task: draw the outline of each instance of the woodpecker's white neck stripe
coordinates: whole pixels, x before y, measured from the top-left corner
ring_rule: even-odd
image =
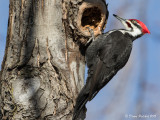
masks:
[[[136,38],[138,36],[142,34],[142,31],[140,30],[141,29],[135,28],[131,30],[121,29],[117,30],[121,32],[124,34],[128,33],[129,35]],[[110,31],[106,34],[104,35],[107,36],[113,32],[118,31],[116,30],[112,30]]]
[[[132,36],[135,37],[136,37],[142,34],[142,31],[140,29],[136,28],[134,29],[130,30],[132,31],[128,30],[120,30],[123,34],[127,33]]]
[[[133,37],[138,37],[136,36],[142,35],[142,33],[141,29],[140,29],[131,22],[132,21],[127,20],[127,21],[130,25],[129,27],[126,22],[122,21],[121,21],[124,26],[125,26],[126,30],[125,30],[120,31],[124,34],[127,33]]]

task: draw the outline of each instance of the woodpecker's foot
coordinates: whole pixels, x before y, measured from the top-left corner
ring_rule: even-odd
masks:
[[[85,45],[86,46],[93,40],[92,36],[87,42]]]
[[[93,29],[92,29],[88,27],[87,27],[91,35],[91,37],[87,42],[85,45],[88,45],[90,42],[95,40],[94,33]]]

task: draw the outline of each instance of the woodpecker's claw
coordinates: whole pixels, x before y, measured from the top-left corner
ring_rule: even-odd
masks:
[[[90,43],[90,42],[95,40],[94,33],[93,29],[92,29],[88,27],[87,27],[91,35],[91,37],[87,42],[85,45],[89,45],[87,44]]]
[[[87,27],[92,37],[94,38],[94,33],[93,29],[92,29],[89,27]]]

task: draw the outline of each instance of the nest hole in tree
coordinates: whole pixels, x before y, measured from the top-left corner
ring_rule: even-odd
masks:
[[[85,10],[84,10],[81,21],[82,27],[86,28],[89,27],[92,29],[95,29],[100,23],[102,18],[101,15],[101,10],[97,7],[91,7],[93,8],[88,8]]]

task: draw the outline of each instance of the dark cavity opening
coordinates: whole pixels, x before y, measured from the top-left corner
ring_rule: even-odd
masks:
[[[94,8],[89,8],[84,11],[82,17],[81,22],[83,27],[91,27],[95,28],[100,24],[101,20],[101,13],[100,9],[97,8],[99,7],[92,7]]]

